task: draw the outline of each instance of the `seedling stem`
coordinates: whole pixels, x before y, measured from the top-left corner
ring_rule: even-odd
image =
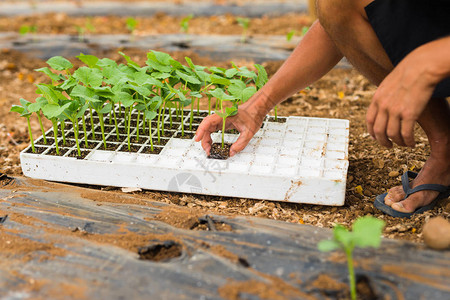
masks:
[[[46,136],[42,121],[41,115],[40,113],[40,109],[37,113],[38,118],[39,122],[43,137],[44,144],[47,144]]]
[[[34,142],[32,134],[30,121],[30,117],[27,117],[28,128],[29,134],[30,139],[33,153],[37,152],[35,150]]]

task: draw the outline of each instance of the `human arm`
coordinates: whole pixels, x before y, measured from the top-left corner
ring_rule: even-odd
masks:
[[[244,149],[253,136],[259,129],[266,114],[275,106],[285,100],[293,94],[306,87],[327,73],[343,56],[317,20],[290,56],[276,73],[267,83],[264,87],[260,90],[250,99],[239,107],[237,115],[227,118],[226,128],[236,128],[240,133],[238,140],[231,146],[230,155],[232,156]],[[209,154],[212,141],[210,135],[211,133],[221,129],[222,120],[218,115],[214,114],[204,119],[197,130],[195,140],[202,142],[203,149]]]
[[[388,147],[392,147],[392,141],[401,146],[405,146],[414,147],[415,143],[414,136],[414,125],[419,119],[421,114],[429,102],[437,83],[450,76],[450,37],[440,39],[430,42],[415,49],[404,58],[381,83],[378,88],[369,107],[366,118],[368,130],[371,136],[377,140],[381,145]]]

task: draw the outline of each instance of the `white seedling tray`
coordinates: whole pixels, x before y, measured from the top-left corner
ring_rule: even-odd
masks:
[[[76,150],[76,146],[66,147],[62,156],[48,155],[55,148],[54,144],[46,146],[39,145],[41,154],[32,154],[30,146],[22,151],[20,156],[23,173],[29,177],[54,181],[123,187],[132,187],[155,190],[282,201],[328,205],[344,205],[346,178],[348,166],[348,152],[349,120],[296,117],[288,117],[285,123],[269,122],[267,118],[261,128],[242,152],[226,160],[208,159],[200,145],[192,139],[169,138],[167,143],[159,154],[146,154],[142,153],[149,145],[149,137],[142,136],[140,144],[132,144],[139,148],[138,153],[121,152],[120,149],[126,148],[126,140],[119,143],[111,142],[119,146],[118,150],[112,151],[101,150],[103,146],[102,141],[90,141],[97,144],[84,159],[78,159],[69,155]],[[238,138],[238,134],[225,134],[226,142],[233,142]],[[214,133],[212,137],[214,142],[220,142],[221,133]],[[100,125],[95,125],[97,139],[100,135]],[[111,131],[106,137],[115,136],[114,128],[110,127]],[[189,116],[184,116],[185,124],[189,124]],[[42,144],[42,137],[36,140],[36,144]],[[46,137],[54,137],[50,129]],[[185,125],[185,132],[188,133],[189,125]],[[195,121],[200,122],[202,118],[196,117]],[[80,140],[80,146],[84,145],[84,140]],[[165,124],[169,123],[167,115]],[[177,127],[181,123],[174,123]]]

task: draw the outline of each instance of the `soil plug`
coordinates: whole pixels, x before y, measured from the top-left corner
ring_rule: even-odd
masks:
[[[318,249],[323,252],[334,251],[332,250],[340,249],[344,252],[347,258],[350,286],[351,299],[356,300],[356,281],[354,272],[353,257],[353,251],[355,247],[365,248],[370,247],[379,248],[381,241],[381,236],[385,223],[386,222],[370,216],[365,216],[357,219],[353,224],[351,233],[348,229],[341,225],[336,225],[333,230],[333,240],[323,240],[319,242]]]
[[[438,250],[444,250],[450,247],[450,223],[444,217],[438,216],[439,217],[432,218],[424,225],[423,230],[423,235],[426,245],[433,249]]]

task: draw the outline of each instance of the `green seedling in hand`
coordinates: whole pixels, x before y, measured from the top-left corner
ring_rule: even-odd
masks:
[[[216,110],[215,113],[220,116],[223,120],[222,129],[222,150],[225,146],[224,140],[225,126],[227,117],[233,116],[237,114],[238,110],[238,108],[236,104],[232,104],[234,105],[230,107],[224,107],[223,104],[224,101],[232,101],[236,100],[236,98],[232,96],[226,94],[222,89],[218,88],[217,88],[209,93],[218,100],[220,108],[220,110]]]
[[[366,216],[357,219],[353,224],[351,233],[348,229],[341,225],[336,225],[333,230],[333,239],[320,241],[318,245],[318,249],[323,252],[334,251],[332,250],[340,249],[344,252],[347,258],[349,276],[350,286],[350,291],[352,300],[356,300],[356,282],[353,263],[353,251],[355,247],[365,248],[369,247],[378,248],[381,242],[381,235],[385,222],[376,218],[370,216]]]
[[[193,18],[193,14],[190,14],[182,19],[180,23],[181,30],[182,32],[187,34],[189,29],[189,21]]]
[[[247,32],[250,25],[250,20],[249,18],[245,18],[240,17],[236,18],[237,23],[243,28],[243,31],[241,37],[241,43],[245,43],[247,40]]]
[[[296,30],[293,30],[289,31],[286,35],[286,39],[288,42],[292,40],[293,36],[296,34]]]
[[[23,105],[14,105],[12,106],[10,111],[19,113],[21,117],[25,117],[27,120],[28,127],[28,131],[31,143],[32,148],[32,152],[35,153],[35,149],[34,142],[31,129],[30,118],[32,114],[32,112],[30,112],[28,108],[31,103],[21,97],[20,102]]]

